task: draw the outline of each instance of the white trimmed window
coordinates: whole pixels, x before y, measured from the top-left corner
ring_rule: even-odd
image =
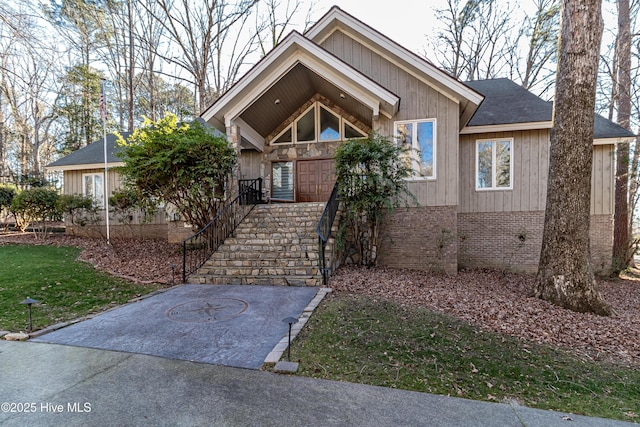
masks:
[[[476,141],[476,190],[480,191],[485,190],[509,190],[513,188],[513,138],[505,138],[503,139],[489,139]]]
[[[339,141],[354,138],[365,138],[367,134],[319,102],[316,102],[308,108],[288,126],[272,139],[271,144],[309,143],[318,142]]]
[[[104,207],[104,183],[103,179],[104,175],[101,173],[91,173],[89,174],[82,174],[82,192],[85,197],[89,197],[93,199],[95,205],[99,207]]]
[[[395,122],[395,135],[397,143],[406,150],[407,156],[407,161],[411,163],[411,167],[414,179],[436,179],[436,119],[425,119],[419,120],[401,121]]]

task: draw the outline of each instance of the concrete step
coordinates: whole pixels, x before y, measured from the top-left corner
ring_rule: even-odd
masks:
[[[232,285],[256,285],[279,286],[322,286],[322,278],[313,276],[261,276],[239,277],[205,275],[191,275],[190,282],[194,283],[223,285],[227,284]]]
[[[318,266],[298,267],[265,266],[237,267],[227,267],[223,266],[217,267],[202,266],[198,273],[202,275],[242,277],[251,276],[314,276],[320,274]]]
[[[248,260],[262,261],[262,260],[275,262],[281,260],[288,260],[286,261],[304,259],[315,260],[319,259],[319,253],[317,249],[307,251],[302,257],[300,252],[280,252],[258,251],[251,252],[247,251],[238,251],[232,252],[223,249],[215,252],[208,262],[227,260],[231,261],[233,260],[237,261]]]

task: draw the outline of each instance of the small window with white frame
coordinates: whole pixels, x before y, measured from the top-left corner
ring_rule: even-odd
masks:
[[[411,167],[414,179],[436,179],[436,119],[424,119],[422,120],[411,120],[395,122],[395,135],[397,143],[406,150],[408,156],[407,161],[411,163]]]
[[[476,190],[480,191],[487,190],[509,190],[513,189],[513,138],[500,138],[498,139],[485,139],[476,141],[475,158],[476,156]]]
[[[104,205],[104,186],[103,173],[91,173],[87,174],[83,174],[82,179],[82,192],[85,197],[89,197],[93,199],[95,205],[102,208]]]

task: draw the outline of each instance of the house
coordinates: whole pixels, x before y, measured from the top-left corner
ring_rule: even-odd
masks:
[[[506,79],[462,83],[339,8],[334,6],[305,35],[293,31],[202,114],[202,119],[226,134],[241,152],[237,179],[262,178],[271,201],[292,202],[326,201],[335,179],[332,160],[337,146],[346,139],[364,136],[374,129],[416,149],[412,162],[415,175],[407,182],[419,205],[398,210],[386,221],[378,263],[391,267],[442,270],[451,273],[465,267],[495,267],[531,272],[537,268],[544,219],[552,105]],[[611,263],[615,144],[635,137],[632,133],[598,116],[595,125],[591,234],[591,253],[597,267],[605,271]]]
[[[94,205],[98,208],[96,216],[85,215],[84,220],[79,223],[73,223],[69,218],[65,218],[66,234],[93,237],[106,237],[105,216],[105,185],[109,196],[122,187],[122,178],[117,171],[117,167],[125,165],[118,155],[120,148],[117,143],[117,136],[113,134],[108,134],[106,139],[108,180],[105,184],[105,171],[104,154],[105,142],[102,138],[47,165],[46,169],[50,171],[61,171],[63,175],[63,193],[71,195],[82,195],[94,199]],[[171,242],[178,242],[192,233],[190,228],[185,229],[183,221],[175,221],[176,217],[173,211],[160,207],[155,215],[151,218],[145,218],[141,211],[126,212],[120,213],[110,212],[110,236],[115,237],[138,237],[162,239],[167,239]],[[131,134],[123,131],[122,136],[126,138]]]
[[[363,137],[375,130],[415,149],[412,161],[414,176],[407,182],[418,204],[397,210],[385,221],[378,261],[383,266],[456,272],[459,268],[490,267],[529,272],[537,270],[545,211],[552,105],[505,78],[462,83],[338,7],[332,7],[305,35],[293,31],[203,113],[200,118],[226,135],[240,153],[236,180],[263,178],[265,191],[273,203],[325,202],[335,182],[333,159],[336,148],[346,139]],[[591,212],[591,252],[595,265],[604,272],[611,264],[613,227],[615,144],[633,139],[635,135],[597,115],[595,125]],[[88,193],[86,184],[103,172],[102,155],[89,146],[48,166],[65,170],[65,193]]]

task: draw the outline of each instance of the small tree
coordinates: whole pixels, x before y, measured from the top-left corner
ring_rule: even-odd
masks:
[[[126,141],[120,137],[120,143],[124,145],[121,155],[125,164],[120,170],[125,179],[125,185],[134,190],[141,198],[173,204],[189,222],[199,228],[203,227],[213,218],[224,201],[224,184],[235,166],[237,158],[234,148],[224,137],[215,136],[197,121],[190,124],[178,123],[176,115],[168,114],[163,118],[155,122],[145,117],[144,126],[134,132]]]
[[[376,264],[380,227],[385,216],[408,199],[402,196],[414,197],[407,189],[405,178],[410,176],[411,170],[408,163],[403,160],[405,151],[388,138],[375,133],[367,138],[347,141],[336,150],[336,166],[337,180],[343,206],[342,222],[340,234],[343,241],[349,240],[353,243],[363,265],[372,266]]]
[[[59,212],[57,203],[59,196],[55,190],[41,187],[39,188],[34,188],[21,191],[12,201],[11,209],[16,219],[16,224],[22,232],[26,231],[30,224],[34,222],[40,222],[41,226],[39,230],[35,230],[34,234],[36,238],[40,237],[45,238],[48,230],[46,222],[59,217]]]
[[[57,202],[57,207],[60,214],[64,215],[72,224],[83,226],[89,222],[93,222],[94,218],[97,213],[92,199],[93,198],[75,194],[77,195],[60,195]]]

